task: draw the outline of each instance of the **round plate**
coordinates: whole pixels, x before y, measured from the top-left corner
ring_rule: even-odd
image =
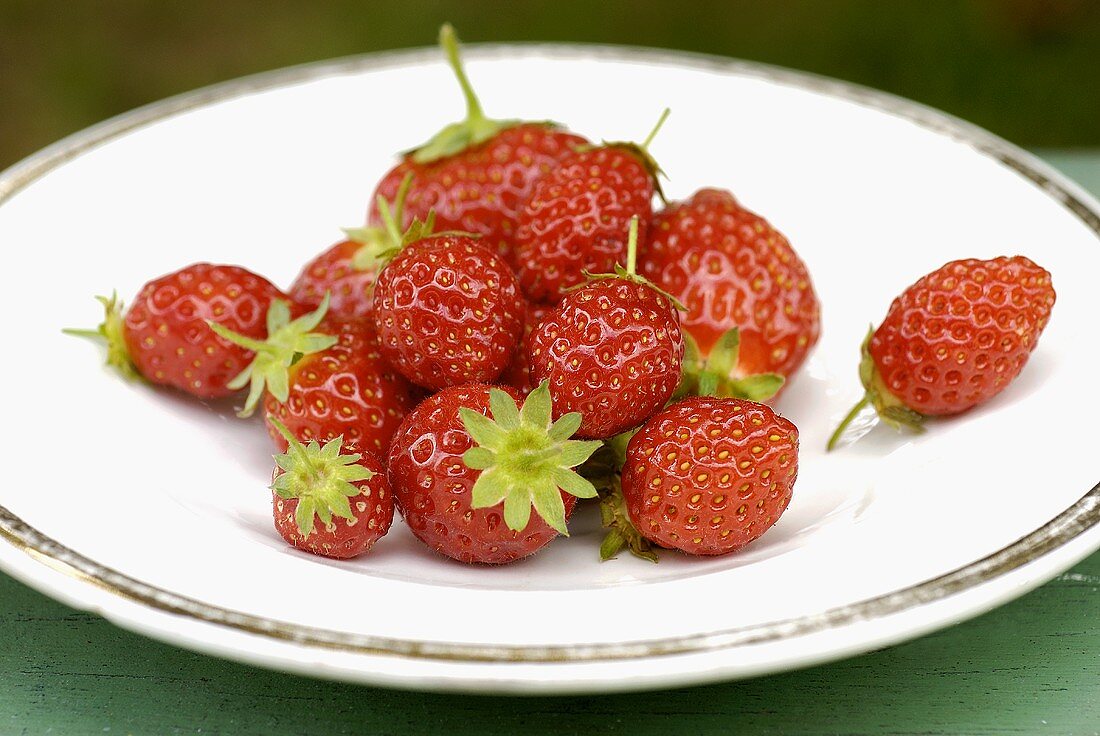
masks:
[[[773,672],[871,649],[973,616],[1035,587],[1100,546],[1100,489],[1085,417],[1100,416],[1100,394],[1086,390],[1100,361],[1095,332],[1095,273],[1100,272],[1098,203],[1034,158],[980,130],[915,104],[838,82],[741,62],[644,50],[549,46],[471,48],[468,68],[492,114],[564,121],[593,139],[642,137],[666,104],[674,113],[652,149],[669,175],[667,194],[682,198],[701,185],[727,187],[789,235],[813,274],[824,308],[823,339],[777,405],[802,431],[801,473],[789,511],[775,527],[743,553],[707,560],[666,553],[658,566],[626,556],[600,564],[594,509],[575,515],[572,534],[528,561],[498,568],[462,566],[429,553],[400,522],[369,556],[339,564],[290,551],[273,531],[268,490],[272,450],[259,424],[237,421],[227,404],[207,405],[120,380],[103,368],[98,347],[60,334],[62,326],[95,324],[94,293],[132,295],[146,279],[199,260],[244,264],[287,286],[302,263],[362,220],[373,186],[399,150],[415,145],[461,112],[461,96],[436,50],[375,55],[261,75],[155,104],[69,138],[0,175],[0,242],[5,243],[9,357],[2,365],[9,458],[0,492],[0,567],[42,591],[142,633],[210,653],[306,674],[407,687],[502,692],[598,691],[662,686]],[[949,259],[1026,253],[1051,271],[1059,297],[1051,323],[1020,380],[987,405],[914,438],[878,427],[858,443],[827,455],[822,450],[829,431],[860,394],[856,371],[860,339],[903,287]]]

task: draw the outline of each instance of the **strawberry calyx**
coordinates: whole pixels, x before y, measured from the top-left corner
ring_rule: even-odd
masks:
[[[651,542],[640,534],[630,518],[621,488],[621,470],[625,462],[627,444],[638,430],[629,430],[604,441],[604,445],[580,468],[580,473],[596,487],[600,499],[599,506],[602,525],[607,531],[600,546],[600,561],[613,560],[625,547],[633,555],[654,563],[658,562],[658,555]]]
[[[111,297],[99,296],[94,297],[104,307],[104,320],[95,330],[71,328],[62,329],[63,334],[85,338],[104,343],[107,349],[106,364],[115,369],[127,380],[139,380],[143,378],[132,361],[125,339],[124,303],[118,299],[117,292],[112,292]]]
[[[657,122],[641,144],[631,141],[604,141],[598,146],[592,144],[578,147],[574,150],[578,152],[597,149],[597,147],[610,148],[616,148],[626,151],[638,159],[651,177],[655,191],[663,203],[668,204],[660,183],[660,177],[667,175],[653,156],[649,151],[649,146],[655,138],[670,114],[671,110],[666,107],[662,112]]]
[[[715,344],[707,357],[703,358],[697,343],[690,333],[684,331],[685,352],[681,382],[676,392],[678,398],[688,395],[736,398],[759,402],[772,398],[784,384],[785,377],[777,373],[764,373],[742,376],[737,375],[740,339],[738,327],[734,327],[724,333]]]
[[[476,444],[464,453],[463,462],[471,469],[481,471],[473,487],[471,509],[492,507],[503,502],[504,521],[514,532],[527,528],[532,508],[550,527],[568,537],[562,491],[578,498],[597,497],[596,487],[573,469],[588,459],[603,444],[599,441],[583,441],[570,439],[581,425],[581,413],[571,412],[552,422],[552,404],[548,382],[543,382],[520,405],[504,391],[492,387],[489,392],[490,418],[464,406],[458,411],[465,428]]]
[[[359,464],[362,454],[342,454],[343,437],[338,437],[321,446],[315,439],[304,445],[277,419],[273,417],[269,420],[288,443],[287,452],[273,456],[275,463],[282,472],[275,479],[271,488],[281,499],[298,499],[295,521],[302,535],[308,538],[315,528],[316,518],[326,526],[332,523],[333,517],[339,517],[351,521],[355,519],[348,499],[360,495],[361,491],[353,483],[371,479],[376,473]]]
[[[383,226],[368,226],[342,229],[348,239],[361,244],[352,257],[352,267],[359,271],[377,270],[390,257],[399,250],[405,242],[405,238],[414,234],[413,227],[420,221],[414,221],[408,230],[402,232],[400,225],[403,221],[405,203],[413,178],[413,172],[408,172],[402,180],[392,204],[380,194],[377,198],[379,211],[383,219]],[[425,227],[420,223],[421,230]]]
[[[278,299],[272,301],[267,312],[267,340],[259,340],[242,335],[218,323],[208,320],[207,324],[220,337],[232,343],[255,352],[254,360],[226,386],[232,389],[239,389],[249,384],[249,393],[243,408],[238,412],[238,416],[244,418],[251,416],[265,390],[281,402],[285,402],[289,394],[289,368],[306,355],[324,351],[339,342],[337,336],[313,332],[328,311],[331,294],[327,293],[316,310],[291,321],[288,302]]]
[[[664,297],[678,310],[684,312],[688,311],[686,306],[678,299],[670,293],[662,289],[647,278],[637,273],[636,268],[639,219],[637,215],[631,218],[629,225],[627,248],[627,265],[615,264],[613,272],[609,273],[591,273],[586,270],[582,272],[586,280],[563,290],[567,293],[580,289],[592,282],[609,279],[620,279],[644,286],[656,292]]]
[[[872,325],[861,347],[861,359],[859,367],[860,380],[865,390],[865,394],[849,412],[834,431],[827,444],[827,450],[831,452],[835,448],[847,428],[868,405],[873,407],[879,419],[898,430],[906,429],[918,433],[923,432],[925,416],[908,407],[888,389],[879,372],[870,353],[870,343],[876,329]]]
[[[467,108],[467,114],[464,120],[447,125],[423,145],[411,151],[409,155],[415,163],[424,164],[455,155],[489,140],[505,129],[522,123],[518,120],[495,120],[487,117],[462,65],[457,37],[453,28],[448,22],[440,28],[439,42],[463,92]]]

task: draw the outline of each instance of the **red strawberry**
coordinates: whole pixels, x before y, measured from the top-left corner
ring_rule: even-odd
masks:
[[[866,393],[829,439],[829,450],[835,446],[846,427],[869,402],[882,420],[893,426],[920,429],[924,417],[958,414],[999,394],[1021,372],[1048,321],[1056,298],[1049,273],[1022,255],[988,260],[969,259],[950,262],[917,281],[895,299],[881,325],[870,332],[863,345],[860,378]]]
[[[461,65],[454,30],[445,24],[440,31],[440,42],[465,94],[468,110],[466,120],[448,126],[422,147],[404,156],[403,160],[383,177],[376,190],[376,197],[393,198],[403,178],[409,175],[413,177],[407,201],[404,225],[410,224],[414,218],[424,220],[433,209],[439,229],[463,231],[482,235],[484,244],[506,258],[510,252],[517,212],[530,193],[533,180],[550,169],[576,147],[588,143],[585,139],[544,122],[499,121],[487,119]],[[380,212],[375,206],[371,213],[371,222],[381,223]]]
[[[520,340],[512,361],[500,377],[500,383],[514,388],[524,397],[536,387],[531,377],[527,346],[530,336],[536,327],[550,310],[550,306],[528,304],[526,308],[523,334]]]
[[[290,295],[294,301],[308,307],[317,307],[328,293],[330,300],[330,313],[337,316],[356,318],[368,318],[371,312],[373,299],[372,286],[386,256],[402,247],[403,237],[398,225],[403,219],[404,205],[411,179],[411,174],[399,182],[393,196],[391,211],[386,200],[380,203],[380,211],[385,210],[388,218],[380,225],[345,230],[348,239],[336,244],[308,263],[291,286]]]
[[[631,520],[639,532],[654,543],[698,555],[717,555],[732,552],[757,539],[777,521],[790,502],[798,465],[798,430],[791,422],[775,414],[768,406],[745,400],[693,396],[674,404],[652,417],[629,442],[622,478],[622,490]]]
[[[328,443],[339,436],[352,449],[384,454],[399,423],[417,402],[415,389],[382,360],[373,326],[367,321],[326,316],[327,297],[317,310],[292,321],[286,303],[274,301],[268,319],[270,335],[266,342],[253,341],[220,327],[216,328],[221,336],[255,350],[256,358],[235,381],[251,383],[251,390],[241,415],[250,416],[262,396],[270,435],[281,450],[286,448],[285,440],[273,419],[285,424],[296,437]]]
[[[784,236],[761,217],[739,205],[730,192],[703,188],[685,202],[673,203],[654,217],[648,241],[643,243],[639,255],[639,272],[681,300],[689,309],[682,319],[684,330],[692,336],[705,359],[728,331],[739,327],[739,352],[729,374],[720,378],[734,380],[754,374],[789,376],[800,366],[819,337],[820,307],[807,269]],[[726,389],[735,395],[741,389],[735,382]],[[761,398],[758,394],[745,391],[748,398]]]
[[[567,534],[565,521],[577,498],[596,496],[595,488],[571,469],[584,462],[601,444],[568,439],[580,424],[580,416],[570,413],[552,424],[550,396],[544,385],[531,393],[519,409],[516,391],[473,384],[444,389],[419,405],[403,422],[392,442],[387,469],[397,505],[413,533],[432,549],[462,562],[505,563],[530,555],[560,534]]]
[[[563,159],[558,166],[536,181],[530,195],[518,215],[514,257],[520,282],[531,301],[552,304],[570,287],[583,283],[585,272],[607,272],[625,260],[627,224],[632,217],[639,217],[641,222],[639,238],[643,243],[650,218],[658,168],[646,149],[669,113],[667,108],[644,144],[612,143],[583,149]]]
[[[523,330],[524,304],[515,276],[502,259],[467,235],[441,235],[418,240],[405,247],[382,271],[376,284],[374,317],[384,357],[408,379],[426,388],[439,389],[464,383],[494,381],[510,363]]]
[[[276,422],[276,428],[288,446],[286,453],[275,456],[276,467],[273,485],[273,513],[276,529],[290,545],[314,554],[339,559],[353,558],[369,551],[376,541],[387,533],[393,519],[394,504],[381,462],[371,454],[343,454],[342,438],[332,439],[322,446],[314,439],[304,444],[285,427]]]
[[[638,220],[630,220],[627,269],[616,265],[616,273],[597,276],[588,284],[567,294],[557,307],[549,311],[527,341],[533,382],[548,382],[556,413],[580,412],[584,417],[577,435],[588,438],[607,438],[640,424],[669,400],[680,381],[684,348],[675,301],[634,273]]]
[[[262,340],[267,334],[265,319],[269,305],[283,296],[279,289],[262,277],[236,266],[197,263],[149,282],[142,289],[129,310],[123,313],[123,304],[115,298],[98,297],[105,309],[105,320],[97,330],[67,330],[71,334],[106,340],[108,347],[108,363],[130,378],[138,374],[153,383],[171,386],[199,398],[219,398],[235,393],[238,387],[230,383],[253,358],[252,352],[214,334],[207,323],[211,321],[253,339]]]

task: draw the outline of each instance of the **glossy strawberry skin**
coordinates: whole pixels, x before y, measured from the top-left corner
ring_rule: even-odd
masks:
[[[668,299],[650,287],[626,279],[612,278],[597,280],[565,296],[557,307],[549,311],[527,341],[532,384],[548,381],[556,417],[576,410],[584,417],[576,436],[595,439],[607,438],[638,425],[663,406],[672,395],[680,381],[684,347],[677,311]]]
[[[385,362],[382,358],[373,324],[365,320],[326,316],[316,331],[340,337],[339,342],[325,351],[305,356],[289,369],[287,402],[280,402],[268,392],[264,398],[264,415],[269,434],[280,452],[286,452],[287,442],[271,423],[272,416],[279,419],[292,434],[304,442],[317,439],[321,444],[341,436],[349,452],[370,452],[384,459],[393,434],[404,418],[415,406],[420,397],[419,391]]]
[[[404,177],[411,171],[414,175],[405,204],[405,227],[415,218],[422,220],[434,209],[436,231],[454,230],[482,235],[484,244],[506,259],[510,257],[518,210],[529,196],[534,180],[554,167],[561,158],[571,154],[575,147],[588,143],[582,137],[542,123],[527,123],[504,129],[489,141],[459,154],[425,164],[418,164],[408,157],[385,175],[379,184],[372,200],[370,220],[373,224],[381,224],[376,202],[379,194],[389,202],[394,199]]]
[[[947,415],[962,412],[997,395],[1021,372],[1047,323],[1056,297],[1049,273],[1022,255],[988,260],[968,259],[951,262],[916,282],[892,303],[886,317],[873,335],[868,349],[885,387],[906,406],[924,415]]]
[[[354,257],[363,244],[347,239],[334,245],[306,264],[290,288],[290,296],[297,303],[313,309],[320,305],[327,292],[330,296],[329,314],[351,318],[368,318],[371,312],[373,299],[371,286],[376,276],[376,269],[359,270],[354,264]]]
[[[718,555],[732,552],[752,542],[775,524],[790,502],[798,468],[798,430],[791,422],[775,414],[768,406],[743,400],[693,396],[670,406],[651,418],[629,442],[622,474],[622,489],[632,522],[641,534],[656,544],[696,555]]]
[[[741,332],[738,377],[773,372],[789,377],[801,366],[820,334],[820,306],[807,269],[786,238],[760,216],[740,206],[730,192],[703,188],[686,201],[672,204],[654,216],[648,240],[639,246],[639,272],[681,300],[689,310],[682,318],[683,328],[693,336],[705,357],[723,333],[737,326]]]
[[[466,563],[502,564],[520,559],[536,552],[558,535],[538,514],[532,514],[526,528],[518,533],[508,528],[503,517],[503,504],[481,509],[471,509],[472,489],[481,472],[467,467],[461,457],[474,444],[459,416],[459,408],[464,406],[489,416],[489,386],[480,383],[446,388],[427,399],[408,415],[395,435],[389,452],[388,475],[397,506],[414,535],[431,548],[441,554]],[[572,511],[577,498],[562,492],[567,515]],[[517,391],[503,387],[514,398],[520,398]]]
[[[511,361],[522,333],[525,307],[515,276],[502,259],[470,237],[446,235],[427,238],[405,247],[383,270],[376,283],[374,317],[384,357],[413,383],[435,390],[462,383],[495,381]]]
[[[355,520],[334,517],[327,527],[317,518],[315,528],[308,537],[303,536],[294,517],[300,500],[282,498],[273,492],[273,515],[276,529],[289,545],[310,553],[336,559],[349,559],[367,553],[377,540],[386,534],[391,526],[394,514],[393,498],[382,462],[370,453],[364,453],[358,463],[376,474],[368,480],[352,482],[361,491],[360,495],[348,498]]]
[[[532,382],[528,352],[528,342],[531,334],[551,308],[550,306],[528,304],[526,309],[523,334],[518,345],[512,361],[499,378],[499,383],[510,386],[515,389],[524,397],[536,387]]]
[[[518,276],[525,293],[534,303],[555,303],[566,289],[584,282],[584,273],[606,273],[626,260],[628,227],[631,217],[639,216],[639,246],[645,242],[648,224],[652,216],[653,178],[645,163],[627,148],[612,145],[583,151],[568,157],[536,182],[529,198],[518,215],[514,257]]]
[[[266,315],[271,301],[286,298],[279,289],[262,277],[236,266],[197,263],[149,282],[143,287],[125,315],[124,336],[130,358],[140,374],[153,383],[171,386],[199,398],[221,398],[237,392],[226,385],[251,362],[254,354],[214,334],[206,320],[217,322],[247,337],[262,339],[266,338]]]

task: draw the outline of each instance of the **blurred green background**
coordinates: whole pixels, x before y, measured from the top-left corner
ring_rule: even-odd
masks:
[[[375,50],[432,44],[440,21],[451,20],[466,41],[550,40],[628,44],[684,49],[764,61],[854,81],[903,95],[961,116],[1027,147],[1100,146],[1100,3],[1095,0],[677,0],[558,0],[552,3],[517,0],[341,0],[337,2],[200,0],[173,2],[157,0],[0,0],[0,169],[70,132],[144,103],[221,80],[281,66]]]

